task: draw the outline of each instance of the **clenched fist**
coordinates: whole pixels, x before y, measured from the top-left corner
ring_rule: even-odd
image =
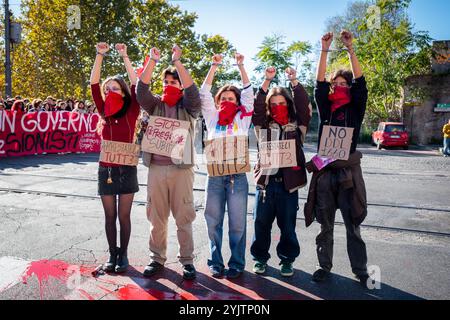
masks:
[[[101,43],[97,43],[96,48],[97,52],[101,54],[104,54],[109,51],[110,48],[108,44],[104,42],[99,42]]]
[[[353,37],[352,33],[346,30],[343,30],[340,35],[342,43],[343,43],[345,47],[349,49],[352,47],[353,43]]]
[[[296,70],[293,68],[289,67],[287,68],[286,68],[285,72],[288,79],[289,80],[291,81],[296,80]]]
[[[275,78],[276,74],[276,69],[273,67],[267,67],[265,71],[265,75],[266,79],[271,80],[274,78]]]
[[[212,59],[214,64],[222,64],[223,58],[223,56],[219,54],[215,54]]]
[[[242,54],[238,53],[235,54],[236,63],[239,65],[243,64],[244,58],[244,56]]]
[[[160,52],[156,47],[152,47],[154,48],[151,48],[150,53],[150,57],[152,60],[159,61],[160,59]]]
[[[329,50],[330,47],[332,43],[333,39],[334,36],[332,32],[328,32],[323,36],[321,40],[322,46],[322,50]]]
[[[180,59],[182,54],[182,50],[181,49],[178,45],[174,45],[172,49],[172,61],[175,61]]]
[[[127,46],[125,44],[119,43],[115,45],[115,49],[118,51],[119,55],[123,57],[126,56],[127,56]]]

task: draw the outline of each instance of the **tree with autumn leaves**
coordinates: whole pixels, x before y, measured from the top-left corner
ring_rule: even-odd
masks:
[[[134,0],[81,0],[78,4],[72,0],[51,1],[47,0],[23,0],[21,4],[23,32],[22,43],[14,47],[12,55],[13,69],[13,95],[19,94],[25,97],[44,97],[49,96],[89,98],[89,75],[95,56],[95,44],[99,42],[116,43],[126,43],[129,49],[128,54],[136,69],[142,67],[148,48],[157,47],[163,52],[161,62],[157,67],[156,72],[160,72],[169,64],[172,45],[177,44],[183,48],[183,56],[193,78],[197,83],[201,83],[206,75],[211,62],[210,58],[216,53],[222,53],[227,59],[223,69],[231,71],[221,73],[218,77],[216,85],[239,78],[238,72],[228,67],[235,50],[228,40],[219,35],[210,36],[197,34],[192,30],[197,17],[195,13],[189,13],[163,0],[142,1]],[[105,74],[125,74],[120,60],[113,51],[105,60],[104,66]],[[68,30],[68,7],[75,4],[80,8],[81,17],[80,28]],[[161,83],[157,81],[152,83],[152,90],[160,90]]]

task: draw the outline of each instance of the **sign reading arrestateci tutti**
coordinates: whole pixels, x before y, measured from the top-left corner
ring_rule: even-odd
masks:
[[[208,175],[213,177],[218,176],[222,176],[249,172],[251,170],[249,158],[248,141],[248,136],[227,136],[206,141],[205,146],[205,152],[207,160],[207,165]]]
[[[280,168],[293,167],[297,166],[296,147],[296,142],[294,138],[289,140],[279,140],[259,143],[260,163],[262,169],[275,169]]]
[[[140,146],[136,144],[119,142],[107,140],[102,140],[101,145],[100,161],[103,162],[116,164],[120,165],[137,166],[138,164],[140,152]]]
[[[184,148],[188,134],[190,123],[187,121],[155,116],[151,116],[149,120],[147,128],[142,141],[142,150],[149,153],[156,154],[180,160],[183,159],[183,154]]]
[[[348,160],[350,153],[352,139],[354,128],[341,127],[333,126],[329,126],[325,125],[323,128],[322,134],[319,147],[319,151],[318,155],[337,160]]]

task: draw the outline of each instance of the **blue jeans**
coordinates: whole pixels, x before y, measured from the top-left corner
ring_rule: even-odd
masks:
[[[444,144],[443,148],[444,146],[443,153],[445,155],[450,156],[450,138],[444,138]]]
[[[208,266],[217,266],[223,269],[225,267],[221,251],[222,246],[223,228],[223,224],[225,212],[225,204],[227,204],[229,228],[229,243],[231,251],[231,257],[228,263],[228,267],[239,271],[243,271],[245,267],[246,227],[247,221],[246,217],[247,213],[248,183],[246,174],[238,174],[220,177],[207,177],[205,215],[210,243],[210,251],[211,255],[208,261]],[[234,183],[231,182],[234,178]]]
[[[276,217],[278,226],[281,232],[280,240],[276,248],[277,254],[281,262],[294,262],[300,253],[300,248],[295,229],[296,225],[297,212],[299,208],[298,203],[298,191],[291,193],[285,190],[283,182],[276,182],[275,178],[271,177],[269,183],[266,188],[266,194],[263,201],[263,191],[257,186],[256,195],[256,202],[254,212],[255,231],[251,248],[251,253],[254,260],[266,263],[270,258],[269,252],[271,241],[271,231],[273,223]]]

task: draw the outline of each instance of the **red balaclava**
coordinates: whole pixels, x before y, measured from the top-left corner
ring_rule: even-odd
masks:
[[[331,107],[331,111],[332,113],[336,111],[339,108],[349,103],[350,103],[351,99],[350,88],[348,87],[341,86],[337,86],[332,90],[335,91],[331,94],[329,94],[329,99],[332,103]]]
[[[220,103],[219,114],[219,119],[218,124],[221,126],[226,126],[232,123],[237,112],[238,112],[238,108],[237,104],[234,103],[229,101],[224,101]]]
[[[275,121],[282,126],[283,126],[289,123],[288,106],[286,105],[274,105],[276,106],[271,106],[271,111],[272,117],[274,120]]]
[[[124,100],[121,94],[120,94],[113,92],[109,92],[106,97],[104,107],[105,117],[109,117],[114,115],[119,112],[122,108],[124,104]]]
[[[183,91],[178,88],[170,85],[166,85],[163,89],[162,101],[168,105],[170,107],[174,107],[183,96]]]

